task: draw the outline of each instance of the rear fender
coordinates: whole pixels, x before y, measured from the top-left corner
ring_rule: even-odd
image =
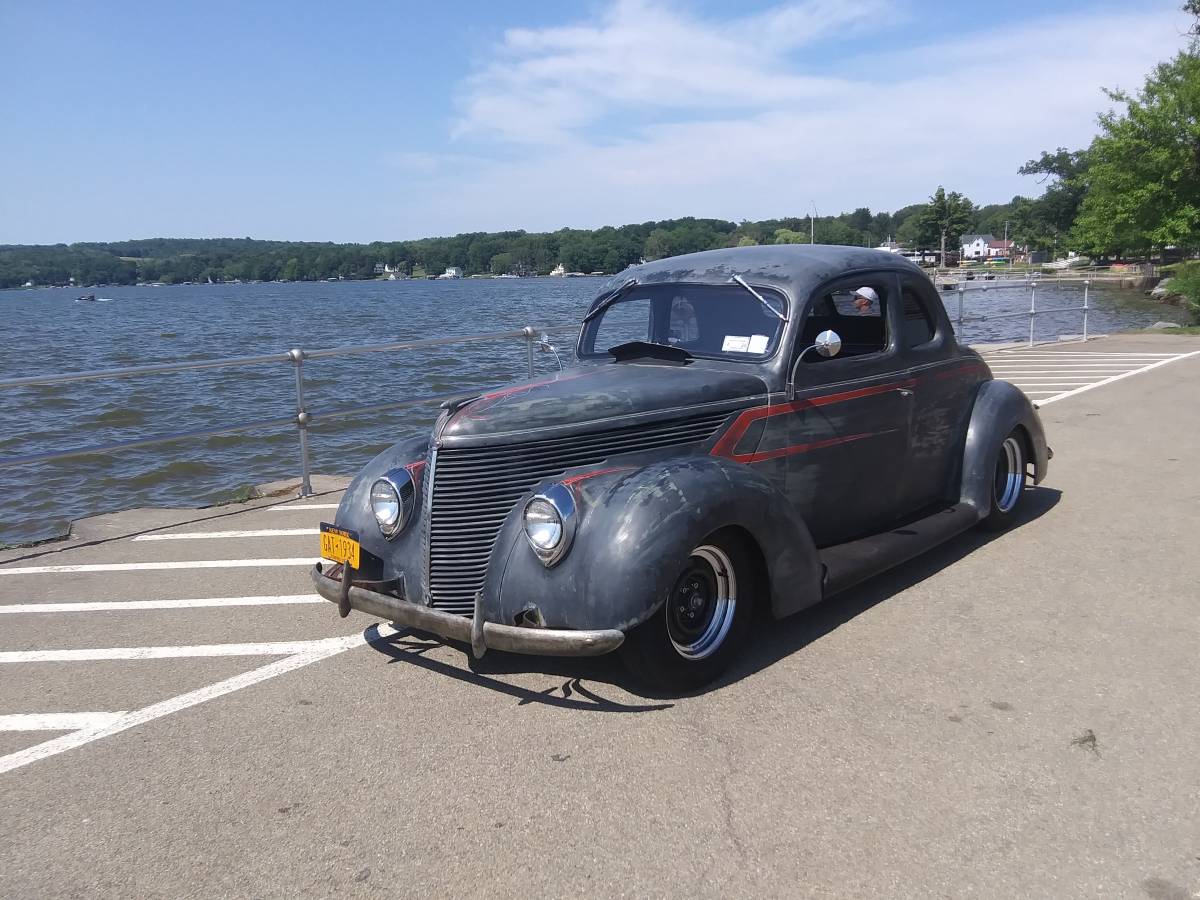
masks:
[[[976,396],[966,436],[962,468],[961,501],[973,507],[982,519],[990,510],[997,450],[1005,438],[1018,426],[1023,428],[1028,438],[1027,452],[1034,467],[1034,483],[1040,483],[1046,474],[1049,456],[1043,427],[1036,410],[1025,394],[1007,381],[992,380],[982,382]]]
[[[619,468],[594,476],[560,479],[574,492],[580,517],[573,546],[554,568],[543,568],[525,539],[522,518],[525,502],[519,503],[506,522],[493,555],[485,595],[496,621],[513,622],[535,606],[547,627],[629,629],[650,617],[665,599],[692,550],[714,531],[731,526],[741,528],[757,543],[766,564],[773,613],[780,617],[820,600],[824,570],[807,528],[772,484],[749,467],[716,457],[697,456],[674,459],[640,467]]]

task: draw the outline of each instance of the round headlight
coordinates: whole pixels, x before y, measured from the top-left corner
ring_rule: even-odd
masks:
[[[399,532],[401,524],[401,503],[398,491],[388,480],[381,478],[373,483],[370,493],[370,502],[372,510],[381,531],[387,538]]]
[[[553,505],[547,499],[535,498],[525,508],[525,527],[528,538],[535,550],[546,552],[553,551],[562,542],[563,528],[561,517]]]
[[[547,567],[553,566],[565,556],[573,540],[578,518],[574,496],[569,488],[562,484],[554,484],[532,498],[525,506],[523,520],[524,528],[528,542],[540,561]]]

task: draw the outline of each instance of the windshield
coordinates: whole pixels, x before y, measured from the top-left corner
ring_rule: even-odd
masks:
[[[585,325],[580,349],[583,356],[604,356],[610,349],[636,340],[677,347],[697,356],[739,360],[760,360],[771,356],[777,347],[787,309],[783,295],[770,289],[754,288],[767,305],[740,284],[701,285],[677,284],[636,285]]]

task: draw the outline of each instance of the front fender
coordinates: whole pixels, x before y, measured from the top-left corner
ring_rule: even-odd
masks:
[[[370,506],[369,493],[374,481],[389,470],[426,459],[430,437],[426,435],[397,443],[377,455],[361,469],[346,489],[335,516],[335,524],[358,532],[363,553],[363,563],[360,571],[363,579],[387,582],[398,578],[403,571],[410,580],[407,587],[411,592],[420,586],[411,578],[421,571],[421,519],[423,504],[418,501],[416,521],[410,522],[400,534],[390,541],[385,540],[379,529]],[[425,488],[425,478],[420,476],[421,496]]]
[[[718,457],[694,456],[610,471],[597,476],[563,479],[574,492],[581,517],[571,550],[555,567],[544,568],[525,540],[522,521],[524,502],[518,504],[506,522],[494,551],[485,593],[495,606],[496,621],[513,622],[534,606],[548,627],[588,629],[609,628],[629,629],[650,617],[667,596],[691,551],[715,530],[732,526],[742,529],[756,542],[766,564],[773,613],[784,616],[821,599],[823,568],[807,528],[771,483],[749,467]]]
[[[1024,429],[1028,439],[1026,450],[1034,467],[1034,483],[1040,483],[1048,470],[1049,453],[1042,424],[1035,408],[1024,393],[1007,381],[991,380],[982,382],[976,396],[965,440],[962,471],[961,501],[973,507],[982,519],[990,510],[997,451],[1004,439],[1018,426]]]

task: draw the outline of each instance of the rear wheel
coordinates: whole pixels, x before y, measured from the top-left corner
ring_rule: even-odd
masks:
[[[1012,524],[1023,496],[1027,478],[1025,447],[1020,429],[1014,429],[998,447],[994,470],[989,515],[981,522],[988,530],[1003,530]]]
[[[650,619],[630,632],[621,650],[627,666],[650,688],[669,692],[694,690],[715,680],[729,665],[743,642],[750,622],[759,574],[742,541],[735,534],[718,532],[693,549],[659,610]]]

